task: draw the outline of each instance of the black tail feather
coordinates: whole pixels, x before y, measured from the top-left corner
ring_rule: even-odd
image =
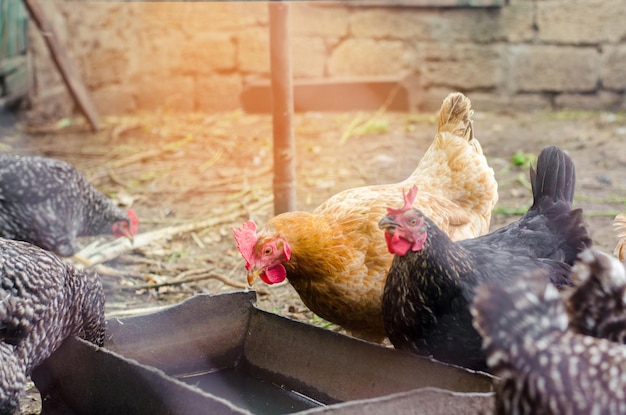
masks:
[[[582,209],[572,209],[573,199],[575,188],[575,168],[572,159],[556,146],[550,146],[543,149],[538,158],[536,170],[530,168],[530,174],[533,197],[533,204],[526,214],[529,219],[539,214],[544,217],[552,233],[561,235],[562,239],[558,244],[558,248],[550,258],[562,261],[572,266],[578,254],[586,248],[592,246],[592,241],[584,225]]]
[[[565,201],[571,206],[573,202],[576,181],[574,164],[570,157],[559,148],[555,146],[548,146],[542,150],[538,158],[536,170],[531,167],[530,171],[530,175],[533,197],[533,204],[531,210],[539,207],[541,200],[547,197],[555,201]]]

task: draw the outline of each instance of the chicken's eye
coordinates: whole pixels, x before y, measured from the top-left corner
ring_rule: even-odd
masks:
[[[264,255],[267,256],[271,254],[272,254],[272,248],[270,247],[266,247],[264,251]]]
[[[408,222],[410,226],[414,226],[417,225],[417,219],[413,218],[411,220],[410,218]]]

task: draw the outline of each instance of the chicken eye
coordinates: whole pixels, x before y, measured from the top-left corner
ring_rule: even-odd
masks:
[[[408,222],[410,226],[414,226],[417,225],[417,220],[414,218],[411,219],[410,218]]]
[[[264,255],[267,256],[271,254],[272,254],[272,248],[270,247],[266,247],[264,251]]]

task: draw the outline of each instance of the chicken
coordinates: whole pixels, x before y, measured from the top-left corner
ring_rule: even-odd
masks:
[[[626,269],[620,261],[596,249],[589,249],[582,252],[574,266],[571,278],[575,287],[564,292],[563,296],[570,323],[569,329],[580,334],[607,339],[615,342],[626,343]]]
[[[568,329],[568,320],[565,308],[556,289],[541,275],[524,275],[506,288],[498,283],[488,283],[477,288],[472,309],[475,326],[482,336],[489,366],[494,374],[501,378],[495,382],[496,398],[496,413],[502,415],[553,415],[626,414],[626,347],[610,341],[574,333]]]
[[[57,256],[28,243],[0,238],[0,363],[0,414],[10,414],[19,407],[19,396],[25,386],[26,377],[58,348],[67,337],[78,336],[98,345],[103,345],[105,329],[103,288],[97,274],[92,271],[82,271],[62,262]]]
[[[384,289],[382,310],[387,334],[394,347],[424,355],[431,355],[439,360],[478,370],[486,370],[480,337],[473,327],[469,308],[477,285],[490,281],[508,281],[514,276],[529,270],[542,270],[557,287],[569,286],[569,272],[577,254],[592,243],[582,222],[582,210],[571,210],[575,184],[575,170],[571,159],[557,147],[548,147],[539,154],[536,173],[531,167],[530,173],[534,203],[520,220],[481,237],[454,242],[424,212],[411,207],[417,192],[415,186],[405,197],[405,205],[399,209],[388,208],[388,215],[381,219],[380,226],[384,230],[389,251],[395,254]]]
[[[619,259],[621,261],[626,263],[626,214],[618,214],[614,219],[613,225],[617,233],[618,238],[620,238],[616,246],[614,253]]]
[[[312,212],[288,212],[275,216],[257,233],[256,225],[250,221],[233,230],[239,251],[245,260],[250,285],[258,275],[267,284],[280,283],[287,278],[308,308],[323,318],[344,327],[354,335],[371,341],[380,342],[385,338],[381,309],[382,293],[386,276],[392,257],[386,250],[384,239],[377,229],[377,223],[390,201],[399,200],[400,189],[419,183],[423,191],[414,203],[425,210],[455,240],[477,236],[488,231],[492,210],[497,200],[497,183],[478,142],[473,136],[470,100],[460,93],[452,93],[444,100],[439,114],[438,133],[413,173],[404,181],[393,184],[368,186],[345,190],[328,199]]]
[[[132,240],[137,231],[137,219],[131,208],[125,213],[115,205],[112,201],[89,184],[87,180],[75,167],[63,161],[41,157],[33,157],[3,154],[0,158],[0,237],[28,242],[62,256],[72,256],[77,250],[76,237],[106,234],[112,234],[117,237],[124,236]]]

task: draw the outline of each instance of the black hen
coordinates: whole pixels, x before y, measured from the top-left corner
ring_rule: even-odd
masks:
[[[0,238],[0,414],[10,414],[19,407],[19,396],[25,385],[26,377],[58,348],[67,337],[75,335],[99,345],[103,343],[105,330],[103,289],[97,273],[90,271],[82,271],[64,263],[55,255],[27,243]]]
[[[405,198],[405,206],[401,209],[388,209],[389,214],[380,221],[380,227],[384,229],[388,247],[395,256],[388,274],[383,296],[383,312],[385,327],[390,340],[396,348],[434,357],[439,360],[479,370],[486,370],[480,337],[473,327],[469,308],[476,288],[479,284],[494,280],[510,280],[515,276],[534,269],[542,270],[558,288],[571,284],[568,275],[577,254],[591,242],[583,225],[581,210],[571,210],[575,183],[575,170],[571,159],[557,147],[548,147],[542,151],[538,159],[537,171],[530,171],[534,202],[532,206],[520,220],[489,234],[476,238],[453,242],[428,218],[419,210],[410,208],[417,189],[413,188]]]
[[[132,210],[126,213],[120,209],[108,198],[88,183],[85,177],[71,164],[58,160],[41,157],[6,155],[0,155],[0,236],[10,239],[26,241],[62,256],[72,256],[77,250],[76,237],[105,234],[113,234],[117,237],[125,236],[132,240],[133,235],[137,233],[137,220]]]
[[[580,334],[607,339],[615,342],[626,343],[626,270],[621,262],[617,259],[595,249],[588,249],[583,252],[574,266],[571,278],[576,287],[568,290],[563,295],[570,322],[570,330]]]
[[[626,414],[626,347],[607,340],[581,335],[568,330],[568,318],[558,292],[542,275],[523,275],[507,288],[498,283],[485,284],[477,288],[472,311],[475,326],[483,337],[489,367],[500,379],[496,384],[496,413],[502,415],[522,414],[535,415],[549,415]]]

